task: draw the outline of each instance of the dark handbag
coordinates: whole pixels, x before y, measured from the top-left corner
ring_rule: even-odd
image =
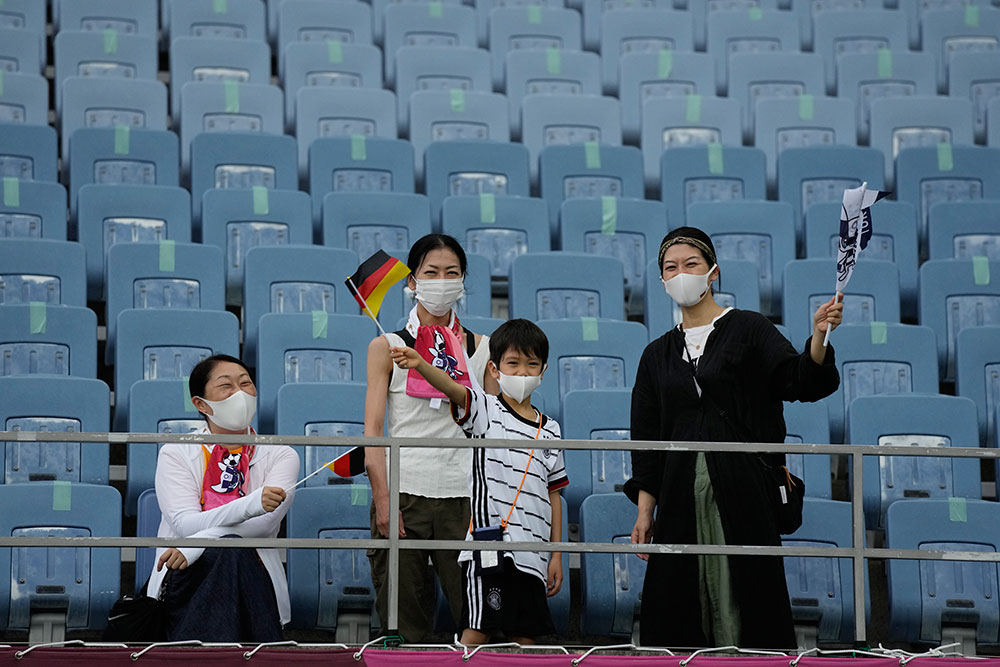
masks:
[[[167,637],[167,612],[165,604],[161,599],[163,588],[161,588],[161,598],[147,597],[148,578],[146,583],[135,597],[125,597],[115,602],[109,613],[108,623],[103,636],[104,641],[125,642],[152,642],[165,641]],[[164,588],[170,578],[170,573],[164,579]]]

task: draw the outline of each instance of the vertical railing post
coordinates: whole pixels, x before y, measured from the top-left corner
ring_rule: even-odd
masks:
[[[400,461],[400,449],[395,439],[389,443],[389,519],[388,536],[389,542],[388,565],[388,582],[389,586],[388,601],[388,628],[383,628],[383,634],[395,634],[399,627],[398,609],[399,599],[399,487]]]
[[[855,638],[857,642],[866,642],[865,585],[865,572],[863,551],[865,547],[865,525],[863,507],[863,456],[859,453],[851,453],[851,461],[853,478],[852,501],[852,534],[853,558],[852,562],[854,601],[855,629]]]

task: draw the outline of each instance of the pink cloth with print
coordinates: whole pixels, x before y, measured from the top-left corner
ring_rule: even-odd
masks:
[[[466,360],[466,356],[460,340],[451,329],[441,326],[425,326],[418,327],[414,346],[415,350],[431,365],[444,371],[456,382],[466,387],[472,387]],[[406,395],[421,398],[439,398],[448,400],[444,394],[433,387],[413,368],[407,374]],[[455,327],[461,332],[457,318],[455,318]]]
[[[223,505],[234,500],[246,496],[245,487],[248,477],[249,465],[254,453],[254,446],[244,447],[232,451],[222,445],[202,446],[205,459],[205,471],[203,479],[201,498],[202,511],[207,511]]]

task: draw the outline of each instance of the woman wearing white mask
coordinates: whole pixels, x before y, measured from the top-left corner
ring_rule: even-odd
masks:
[[[715,249],[709,236],[697,228],[681,227],[666,235],[658,255],[665,291],[681,307],[683,322],[647,346],[639,365],[632,394],[631,433],[632,440],[784,443],[783,401],[817,401],[831,394],[839,384],[833,349],[822,344],[827,329],[840,325],[843,306],[832,299],[816,309],[813,334],[801,354],[759,313],[721,307],[713,297],[712,284],[720,278]],[[751,451],[698,453],[690,452],[633,451],[633,475],[624,488],[639,510],[632,534],[632,543],[780,545],[772,479],[784,463],[784,455],[759,455]],[[779,648],[796,646],[781,557],[658,555],[649,556],[641,601],[641,644],[646,645],[697,647],[730,645]]]
[[[407,265],[413,270],[407,281],[417,300],[403,330],[374,338],[368,348],[365,436],[464,438],[463,430],[452,420],[447,397],[429,385],[419,373],[394,366],[389,347],[412,347],[464,386],[482,386],[487,393],[497,394],[496,381],[486,373],[489,351],[488,336],[477,335],[462,326],[454,308],[463,293],[467,262],[464,250],[452,236],[434,233],[418,240],[410,250]],[[414,539],[465,539],[471,513],[467,475],[471,465],[471,450],[414,448],[401,450],[399,537]],[[434,589],[427,559],[431,559],[454,619],[460,618],[462,607],[462,574],[454,551],[428,550],[400,551],[398,631],[410,643],[425,641],[432,629]],[[388,536],[389,506],[386,448],[370,447],[366,451],[366,466],[372,487],[371,528],[373,538]],[[376,593],[376,608],[384,629],[388,629],[387,551],[373,549],[368,551]]]
[[[257,447],[236,445],[166,444],[159,451],[155,480],[157,499],[162,515],[157,537],[200,538],[244,537],[249,538],[274,538],[292,502],[299,466],[299,455],[288,446]],[[162,599],[167,618],[166,639],[260,643],[283,640],[282,626],[290,620],[290,602],[285,574],[278,549],[210,548],[159,548],[147,587],[147,594]],[[198,363],[188,376],[192,405],[206,418],[206,425],[197,433],[226,435],[255,434],[251,424],[256,408],[256,389],[247,369],[239,359],[217,354]]]

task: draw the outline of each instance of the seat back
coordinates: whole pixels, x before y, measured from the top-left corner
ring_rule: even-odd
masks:
[[[908,51],[909,34],[906,27],[899,19],[897,11],[883,10],[880,4],[872,2],[863,8],[834,11],[822,11],[815,14],[815,42],[813,50],[822,56],[825,66],[827,88],[832,91],[836,83],[840,58],[850,54],[877,54],[883,50],[904,54]]]
[[[154,488],[148,488],[139,496],[138,503],[136,537],[156,537],[162,517]],[[156,548],[151,547],[137,548],[135,562],[135,591],[139,591],[151,575],[155,559]]]
[[[48,121],[49,94],[45,79],[33,71],[21,73],[4,71],[4,88],[0,96],[0,123],[22,125],[46,125]],[[0,55],[0,65],[4,60],[4,56]]]
[[[740,101],[743,111],[743,135],[746,140],[752,140],[757,102],[764,99],[797,97],[804,94],[820,96],[825,94],[823,58],[817,54],[769,52],[733,53],[730,57],[730,73],[728,85],[728,95]]]
[[[58,141],[55,129],[47,125],[27,125],[19,123],[13,124],[4,121],[0,126],[0,177],[53,182],[58,182]]]
[[[323,210],[323,237],[325,245],[353,250],[362,262],[380,249],[390,253],[406,253],[414,242],[431,232],[429,202],[425,196],[405,193],[389,192],[331,192],[324,197]]]
[[[690,13],[674,10],[668,0],[660,0],[642,7],[630,7],[624,2],[620,8],[607,7],[600,18],[600,49],[602,56],[602,82],[605,90],[616,94],[619,89],[620,58],[623,54],[639,52],[658,53],[664,49],[681,52],[693,52],[693,19]],[[585,29],[589,19],[596,12],[585,12]]]
[[[0,28],[0,69],[6,72],[13,72],[39,75],[43,74],[43,62],[41,56],[44,36],[30,30],[13,28]]]
[[[766,200],[765,154],[759,148],[736,146],[725,146],[715,143],[696,146],[678,146],[663,152],[655,172],[646,174],[648,187],[652,176],[660,187],[661,197],[667,207],[668,219],[673,227],[682,226],[686,223],[687,207],[693,203],[738,200]]]
[[[62,81],[71,76],[83,76],[97,78],[114,78],[148,80],[156,80],[158,64],[155,32],[151,34],[131,33],[114,28],[107,28],[102,31],[80,31],[70,30],[57,33],[54,40],[55,68],[54,88],[55,94],[55,109],[58,117],[62,108]]]
[[[557,49],[567,51],[582,51],[581,15],[575,10],[561,7],[535,6],[506,6],[493,8],[489,16],[489,42],[493,63],[493,77],[494,89],[505,90],[505,77],[504,68],[506,53],[519,50]]]
[[[67,195],[65,188],[57,183],[23,181],[10,177],[5,177],[3,186],[4,190],[0,200],[0,239],[11,238],[37,239],[44,238],[59,241],[66,241]]]
[[[71,2],[60,1],[52,3],[54,23],[60,31],[81,31],[102,33],[107,30],[114,30],[123,35],[140,35],[157,38],[158,25],[156,0],[83,0]]]
[[[506,93],[509,104],[512,135],[519,136],[521,119],[521,103],[526,95],[600,95],[602,91],[600,57],[594,53],[553,48],[548,50],[522,49],[509,51],[505,57]],[[493,0],[479,0],[484,3]]]
[[[496,196],[489,194],[481,194],[477,196],[452,196],[445,199],[442,215],[442,232],[456,238],[469,253],[482,255],[489,260],[491,278],[506,281],[509,277],[511,262],[522,254],[548,252],[550,247],[549,226],[544,200],[528,197]]]
[[[425,189],[431,208],[431,219],[436,228],[443,226],[442,211],[443,203],[446,198],[484,195],[526,197],[530,196],[529,165],[529,153],[522,143],[455,141],[432,141],[426,148],[424,154],[424,170]],[[519,55],[534,55],[526,51]]]
[[[388,3],[384,10],[385,21],[384,52],[385,80],[391,86],[395,85],[396,52],[401,46],[466,47],[475,48],[477,44],[475,12],[472,7],[450,2],[440,5],[433,5],[429,3]],[[376,21],[379,12],[376,8]],[[379,41],[378,34],[375,39]]]
[[[800,40],[798,18],[793,14],[770,8],[751,7],[746,11],[714,11],[707,16],[707,51],[716,60],[716,79],[720,90],[728,90],[729,58],[736,53],[755,52],[800,51]]]
[[[972,99],[974,106],[973,126],[975,139],[979,143],[985,143],[987,136],[987,111],[990,100],[1000,97],[1000,75],[997,74],[995,66],[995,53],[990,51],[972,51],[952,53],[948,81],[948,95]]]
[[[334,48],[358,45],[371,46],[373,33],[372,8],[365,3],[343,7],[316,0],[292,0],[289,4],[268,2],[272,14],[269,18],[269,30],[277,24],[277,43],[279,75],[283,77],[287,74],[290,56],[289,47],[294,44],[306,43],[319,45],[336,44]],[[280,5],[277,10],[272,9],[275,4]]]
[[[238,39],[262,42],[266,40],[266,14],[264,4],[261,0],[227,0],[226,5],[210,6],[198,0],[170,0],[169,15],[170,39],[187,36],[212,39]]]
[[[84,252],[80,244],[74,242],[27,238],[0,238],[0,305],[27,304],[31,302],[40,302],[51,305],[86,306]]]
[[[782,409],[786,427],[785,443],[825,444],[830,441],[829,418],[827,405],[823,402],[805,403],[799,402],[785,403]],[[788,470],[805,481],[805,493],[807,497],[813,498],[832,499],[831,480],[831,456],[824,454],[787,453],[785,457]]]
[[[995,222],[1000,216],[1000,201],[992,200],[977,201],[939,202],[933,206],[928,219],[928,246],[930,259],[970,259],[976,256],[982,256],[994,260],[1000,259],[1000,234],[996,229]]]
[[[87,308],[72,306],[51,306],[37,302],[1,306],[3,315],[0,319],[0,376],[44,374],[96,378],[97,334],[97,322],[95,313]]]
[[[988,446],[996,440],[997,426],[995,419],[995,407],[1000,405],[1000,337],[1000,326],[983,326],[963,329],[957,336],[956,349],[956,391],[958,395],[974,400],[977,408],[981,444]]]
[[[183,121],[181,100],[183,87],[189,82],[210,82],[218,84],[253,84],[266,85],[270,83],[271,63],[271,51],[267,45],[256,40],[223,38],[217,39],[206,39],[199,37],[176,37],[171,41],[170,56],[171,95],[170,100],[172,118]],[[193,124],[195,128],[202,128],[207,131],[222,119],[215,117],[211,121],[195,118]]]
[[[526,97],[522,102],[521,138],[531,156],[531,172],[533,182],[539,177],[539,157],[545,147],[554,145],[577,144],[605,144],[611,146],[620,146],[622,141],[620,104],[616,98],[597,96],[563,95],[539,95]]]
[[[420,90],[452,90],[492,92],[491,66],[489,52],[478,48],[454,46],[404,46],[399,47],[396,52],[396,81],[398,132],[405,136],[409,126],[409,102],[411,94]]]
[[[284,63],[282,79],[285,92],[285,111],[286,131],[292,131],[296,126],[296,102],[298,89],[309,86],[327,86],[341,88],[368,88],[377,89],[382,87],[383,67],[381,50],[369,43],[331,41],[298,41],[287,45],[281,52]],[[363,3],[356,7],[352,6],[347,11],[365,11],[369,7]],[[329,7],[328,3],[307,1]]]
[[[510,317],[524,317],[532,320],[582,317],[624,319],[623,265],[617,258],[566,252],[537,254],[525,254],[514,259],[511,265],[510,304]]]
[[[961,52],[995,52],[1000,46],[1000,10],[983,2],[949,3],[942,9],[930,8],[924,12],[922,19],[922,46],[924,51],[932,53],[937,61],[937,81],[939,90],[946,90],[952,56]]]

